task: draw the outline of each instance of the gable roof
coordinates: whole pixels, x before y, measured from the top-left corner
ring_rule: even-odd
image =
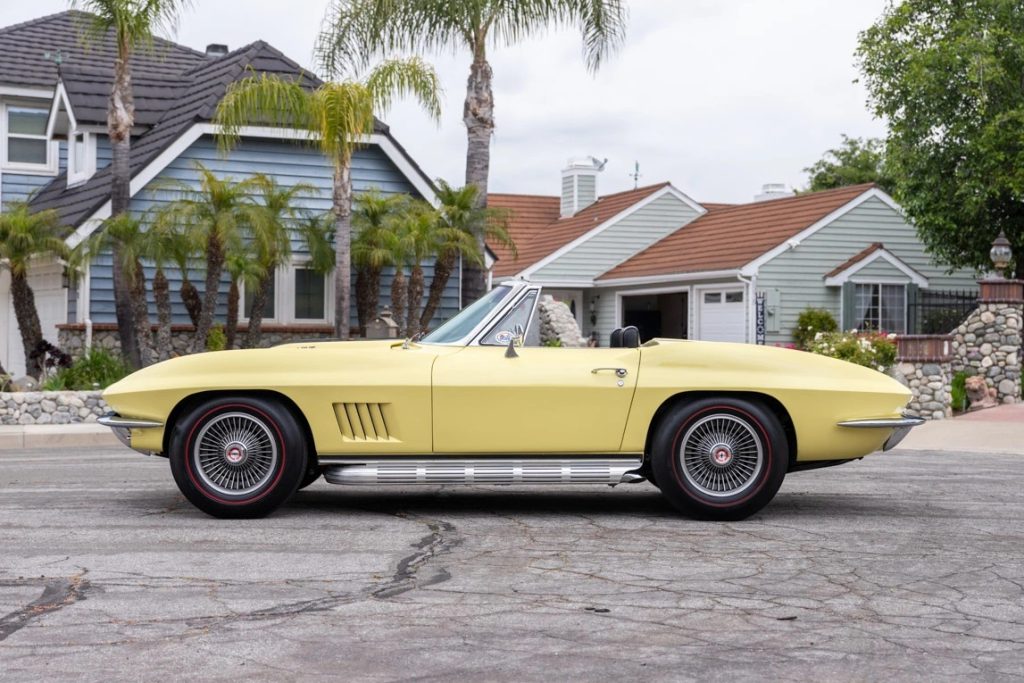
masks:
[[[257,41],[218,59],[204,59],[200,64],[168,80],[168,92],[178,96],[167,101],[169,105],[152,127],[132,143],[131,172],[132,178],[194,124],[211,119],[217,104],[223,96],[229,84],[245,76],[249,69],[285,75],[303,74],[315,84],[314,77],[264,41]],[[75,228],[94,213],[110,198],[111,166],[98,170],[86,183],[68,188],[65,171],[41,190],[30,202],[34,210],[56,209],[62,225]]]
[[[510,210],[509,231],[518,248],[518,255],[514,257],[507,248],[494,244],[488,244],[499,257],[494,269],[494,276],[499,277],[514,275],[530,267],[658,191],[670,185],[667,182],[603,196],[593,203],[570,217],[560,218],[560,197],[530,195],[488,194],[488,206]]]
[[[826,278],[834,277],[849,269],[865,259],[875,252],[884,248],[883,243],[876,241],[841,264],[825,275]]]
[[[116,47],[112,34],[94,42],[86,42],[82,36],[91,19],[91,15],[83,11],[69,10],[0,28],[0,81],[4,84],[52,90],[58,76],[58,66],[54,56],[59,52],[62,65],[76,65],[112,68],[116,54]],[[205,61],[206,57],[203,53],[160,38],[154,38],[152,49],[138,49],[132,59],[133,77],[144,77],[148,75],[174,75]],[[48,51],[52,57],[44,56]]]
[[[600,276],[597,280],[608,280],[707,271],[739,269],[787,241],[875,187],[871,184],[862,184],[837,189],[720,208],[712,208],[705,214]]]
[[[78,125],[91,125],[106,126],[108,102],[113,82],[113,71],[108,67],[62,64],[59,68],[59,78],[69,107]],[[152,126],[159,122],[167,110],[181,98],[191,80],[184,75],[143,73],[139,74],[132,73],[132,87],[135,112],[134,119],[136,128]]]
[[[883,243],[875,242],[831,271],[824,276],[826,286],[841,286],[863,269],[877,261],[884,261],[903,274],[907,279],[920,287],[927,287],[929,283],[928,278],[884,247]]]

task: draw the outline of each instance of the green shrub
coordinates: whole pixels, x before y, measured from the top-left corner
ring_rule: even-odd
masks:
[[[221,351],[225,349],[227,345],[227,339],[223,326],[220,325],[216,325],[209,331],[206,342],[206,347],[208,351]]]
[[[49,391],[62,390],[84,390],[103,389],[128,375],[131,371],[127,364],[118,356],[99,348],[93,348],[70,366],[59,370],[43,382],[42,388]]]
[[[562,347],[561,339],[556,337],[557,338],[551,338],[543,342],[543,346],[548,347]]]
[[[965,383],[970,374],[963,371],[955,373],[951,383],[951,408],[955,411],[961,412],[967,409],[967,396]]]
[[[811,344],[819,333],[831,333],[837,331],[838,325],[832,313],[823,309],[808,308],[799,315],[793,335],[797,344],[798,348],[809,349]]]
[[[850,362],[884,372],[895,363],[897,348],[896,350],[895,336],[872,332],[837,332],[823,333],[817,334],[810,344],[808,350],[814,353]]]

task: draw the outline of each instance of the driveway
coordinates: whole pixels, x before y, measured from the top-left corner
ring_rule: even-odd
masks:
[[[177,492],[165,462],[117,449],[0,452],[0,680],[140,680],[343,677],[350,680],[767,679],[1002,679],[1024,675],[1024,461],[1012,455],[898,451],[835,468],[790,475],[774,503],[751,521],[713,524],[678,518],[649,484],[610,488],[369,490],[317,484],[268,520],[218,521],[196,512]]]

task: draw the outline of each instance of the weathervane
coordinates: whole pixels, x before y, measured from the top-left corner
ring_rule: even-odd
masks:
[[[53,62],[58,66],[63,63],[63,58],[62,51],[59,49],[53,52],[49,51],[45,51],[43,54],[43,58]]]
[[[634,189],[638,189],[638,182],[642,175],[640,172],[639,162],[635,160],[635,165],[633,173],[629,173],[626,175],[634,180]]]

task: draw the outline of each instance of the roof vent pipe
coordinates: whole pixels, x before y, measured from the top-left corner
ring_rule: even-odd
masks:
[[[768,183],[763,185],[761,193],[754,197],[754,201],[758,202],[795,196],[795,192],[783,183]]]
[[[207,45],[205,53],[208,58],[216,59],[228,55],[228,46],[225,44],[212,43]]]

